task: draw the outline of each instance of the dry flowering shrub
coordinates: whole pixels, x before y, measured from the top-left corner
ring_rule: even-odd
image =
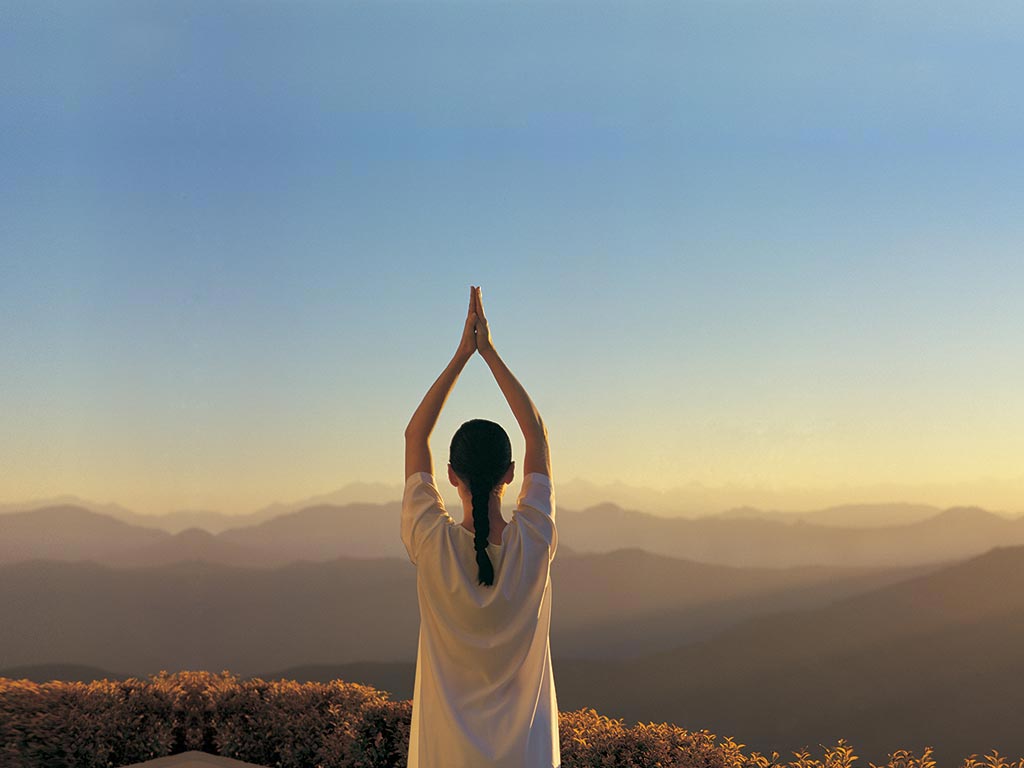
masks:
[[[17,766],[21,757],[38,746],[43,737],[45,712],[41,703],[48,697],[43,685],[26,679],[16,680],[9,678],[0,678],[0,766]]]
[[[720,743],[718,748],[722,750],[725,765],[731,768],[772,768],[778,765],[779,754],[773,751],[769,758],[756,751],[748,754],[742,752],[742,748],[747,745],[735,741],[733,737],[729,736],[724,738]]]
[[[43,683],[0,678],[0,768],[112,768],[194,749],[278,768],[405,768],[413,703],[390,701],[387,693],[364,685],[335,680],[328,683],[251,680],[243,681],[229,672],[184,671],[171,674],[163,671],[147,680]],[[638,723],[632,727],[587,708],[559,714],[560,745],[563,768],[856,768],[857,755],[844,740],[824,749],[821,760],[805,749],[793,752],[793,759],[782,763],[777,754],[744,753],[744,745],[729,737],[720,740],[706,730],[692,731],[667,723]],[[869,763],[870,768],[937,768],[929,747],[919,756],[897,749],[882,766]],[[995,750],[982,758],[971,755],[960,768],[1024,768],[1024,757],[1012,762]]]
[[[888,764],[884,766],[878,766],[873,763],[869,763],[870,768],[935,768],[936,763],[931,757],[933,751],[931,747],[925,747],[920,757],[915,757],[911,751],[901,749],[891,753]]]
[[[0,677],[0,765],[15,767],[37,765],[109,768],[171,754],[175,741],[171,715],[174,704],[173,692],[135,678],[119,681],[100,680],[89,683],[53,681],[42,684]]]
[[[76,682],[54,681],[45,684],[0,678],[0,768],[112,768],[194,749],[281,768],[313,768],[318,758],[325,757],[323,768],[349,765],[353,740],[360,731],[363,706],[386,702],[387,694],[367,686],[335,680],[328,683],[265,682],[259,679],[242,682],[228,671],[218,675],[203,671],[184,671],[171,674],[163,671],[147,680]],[[327,739],[342,752],[337,758],[325,754],[322,746]]]
[[[192,750],[212,752],[214,748],[213,725],[218,692],[236,687],[238,678],[226,670],[219,674],[202,671],[180,671],[172,674],[162,670],[150,677],[151,685],[169,692],[173,698],[173,720],[175,734],[174,753]]]
[[[962,768],[1024,768],[1024,756],[1012,762],[1001,756],[997,750],[994,750],[982,759],[978,759],[975,753],[965,759]]]
[[[354,735],[361,708],[368,703],[383,703],[388,695],[369,686],[335,680],[328,683],[311,682],[302,684],[288,680],[270,681],[254,678],[237,684],[223,692],[217,702],[214,740],[218,754],[236,759],[277,768],[309,768],[316,765],[322,756],[325,738],[346,749]]]
[[[586,708],[581,710],[559,714],[560,745],[562,764],[566,768],[589,768],[601,766],[629,768],[729,768],[725,752],[716,741],[716,736],[706,731],[692,731],[667,723],[639,723],[631,727],[624,726],[623,721],[602,716],[593,709]]]
[[[601,715],[591,708],[585,708],[573,712],[559,713],[559,725],[560,747],[562,765],[566,768],[582,768],[586,766],[613,766],[618,744],[621,740],[625,729],[621,720],[609,718]]]
[[[824,747],[824,760],[813,758],[806,748],[792,752],[796,759],[788,763],[789,768],[851,768],[858,758],[853,752],[852,748],[845,740],[840,739],[834,747]]]
[[[326,768],[405,768],[408,754],[412,708],[412,701],[399,701],[368,702],[360,708],[352,728],[352,736],[343,743],[325,739],[321,759],[318,764]]]
[[[135,678],[130,678],[122,681],[93,681],[88,688],[89,696],[94,697],[98,721],[95,733],[96,740],[105,753],[105,766],[116,766],[139,762],[170,754],[175,744],[173,713],[176,703],[174,692],[166,686]]]

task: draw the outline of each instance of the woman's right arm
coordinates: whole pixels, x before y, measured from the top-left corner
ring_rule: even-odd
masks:
[[[540,473],[551,477],[551,472],[547,430],[535,405],[525,390],[495,350],[483,309],[480,287],[475,287],[476,335],[477,349],[487,364],[507,401],[519,425],[525,440],[525,450],[523,476],[533,473]]]

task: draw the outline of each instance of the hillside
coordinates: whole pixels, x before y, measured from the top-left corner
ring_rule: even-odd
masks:
[[[74,505],[59,505],[0,515],[0,563],[16,562],[37,558],[71,561],[101,559],[111,554],[142,549],[168,537],[166,532],[153,528],[147,528],[123,522],[111,516]]]
[[[918,523],[870,528],[847,528],[803,522],[788,523],[758,518],[711,517],[696,519],[671,519],[623,509],[610,503],[580,511],[564,510],[559,513],[560,535],[580,552],[599,552],[624,547],[637,547],[650,552],[710,563],[756,567],[811,565],[817,564],[873,566],[947,562],[980,554],[995,546],[1024,543],[1024,519],[1008,519],[978,508],[951,508]]]
[[[1003,547],[961,563],[908,571],[851,571],[847,569],[730,569],[627,550],[555,560],[552,575],[555,605],[551,643],[560,708],[565,710],[588,706],[629,721],[666,721],[725,734],[740,734],[752,748],[767,752],[847,738],[864,760],[881,761],[892,747],[935,746],[940,764],[959,760],[974,751],[1024,752],[1018,721],[1024,698],[1019,686],[1024,666],[1024,547]],[[87,665],[124,674],[145,674],[162,668],[233,669],[244,675],[360,679],[401,696],[410,696],[418,620],[413,565],[397,559],[349,559],[326,563],[294,563],[272,571],[195,562],[121,570],[91,563],[27,562],[0,568],[0,669],[53,669],[55,664]]]
[[[183,561],[201,561],[223,565],[263,569],[284,565],[291,560],[274,550],[260,550],[255,547],[238,544],[198,528],[189,528],[175,534],[171,534],[145,546],[108,554],[94,559],[105,565],[127,568],[171,564]]]
[[[552,649],[565,658],[622,658],[672,648],[704,638],[750,617],[781,611],[814,607],[913,577],[939,566],[879,569],[817,566],[786,568],[744,568],[701,563],[654,554],[638,549],[622,549],[611,552],[554,559],[552,566],[553,598],[559,606],[552,619]]]
[[[1024,709],[1024,693],[1020,688],[1024,662],[1024,547],[999,548],[972,560],[809,611],[753,619],[725,631],[706,642],[621,663],[567,662],[556,672],[560,704],[572,708],[585,702],[608,714],[642,721],[665,720],[722,733],[742,733],[749,746],[764,751],[845,738],[857,745],[860,756],[877,761],[896,744],[915,749],[933,743],[940,763],[958,760],[972,752],[996,748],[1005,753],[1024,750],[1018,714]]]
[[[723,519],[762,519],[785,523],[794,523],[798,521],[817,525],[846,528],[864,528],[897,526],[917,523],[932,517],[941,512],[941,508],[926,504],[892,503],[885,504],[876,503],[872,504],[852,504],[838,505],[806,512],[786,512],[760,509],[755,507],[741,507],[733,508],[711,516]]]
[[[274,551],[281,557],[292,560],[325,561],[340,557],[390,557],[407,559],[407,554],[401,541],[399,528],[400,505],[397,501],[381,505],[356,503],[342,506],[318,505],[283,514],[259,524],[231,529],[219,535],[225,541],[250,548]]]
[[[0,566],[0,634],[0,667],[60,662],[92,665],[121,672],[142,674],[160,668],[236,669],[241,675],[303,664],[414,660],[419,620],[414,566],[406,560],[349,558],[325,563],[294,563],[274,569],[185,562],[139,568],[112,568],[96,564],[37,561]],[[577,558],[556,558],[552,567],[553,594],[558,606],[552,621],[552,647],[565,657],[620,658],[676,647],[753,616],[787,608],[819,606],[837,598],[910,577],[916,571],[828,569],[738,569],[698,564],[632,550]]]

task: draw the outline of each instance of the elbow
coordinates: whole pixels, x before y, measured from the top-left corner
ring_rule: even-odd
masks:
[[[433,425],[426,426],[413,420],[405,427],[404,435],[407,441],[427,442],[433,430]]]
[[[538,414],[536,418],[536,423],[533,430],[533,436],[537,439],[546,443],[548,440],[548,430],[542,418]]]

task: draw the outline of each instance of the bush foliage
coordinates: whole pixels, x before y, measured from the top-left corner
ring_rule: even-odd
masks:
[[[368,686],[336,680],[329,683],[243,680],[228,672],[184,671],[172,674],[163,671],[145,680],[37,683],[0,677],[0,767],[5,768],[115,768],[193,749],[275,768],[400,768],[406,765],[411,717],[411,701],[391,702],[387,693]],[[816,759],[805,751],[794,752],[794,760],[780,763],[778,754],[744,753],[744,745],[704,730],[692,732],[672,724],[640,723],[631,727],[588,708],[559,714],[562,768],[851,768],[858,758],[843,740]],[[929,748],[918,757],[903,749],[891,754],[887,765],[870,768],[936,768]],[[1011,762],[994,752],[981,759],[971,755],[960,768],[1024,768],[1024,758]]]

